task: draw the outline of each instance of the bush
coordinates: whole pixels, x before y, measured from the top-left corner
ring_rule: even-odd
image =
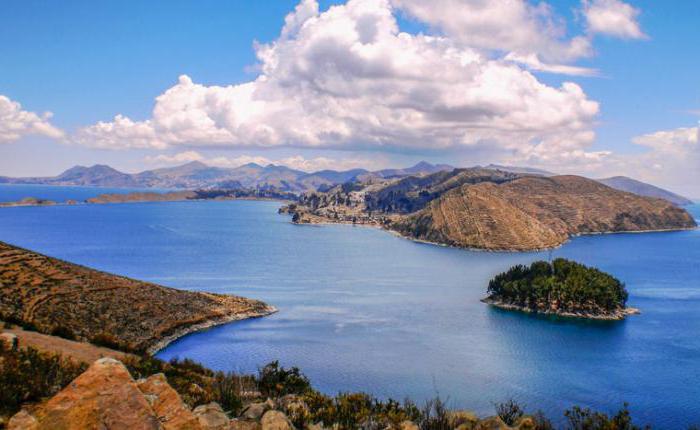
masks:
[[[106,332],[102,332],[94,336],[91,340],[89,341],[95,345],[117,350],[128,352],[136,352],[128,344],[120,341],[114,336]]]
[[[271,397],[279,397],[288,394],[303,394],[311,389],[310,383],[307,377],[296,367],[286,369],[280,366],[278,361],[274,361],[259,370],[258,381],[258,387],[262,394]]]
[[[512,399],[505,402],[496,404],[495,407],[497,415],[503,420],[503,422],[510,426],[514,425],[524,414],[523,408],[516,402]]]
[[[76,337],[74,333],[69,328],[62,326],[57,326],[49,333],[53,336],[57,336],[65,339],[72,340],[76,340]]]
[[[212,398],[231,416],[238,416],[241,412],[243,404],[241,397],[241,393],[243,390],[244,378],[231,372],[226,373],[222,372],[217,372],[212,385]]]
[[[435,399],[429,400],[426,403],[422,411],[419,423],[421,430],[450,430],[448,411],[446,404],[438,395]]]
[[[567,420],[567,429],[574,430],[640,430],[640,427],[633,425],[627,402],[614,416],[610,417],[606,413],[592,411],[588,408],[582,409],[581,407],[575,406],[570,410],[565,411],[564,415]],[[647,425],[644,429],[650,429]]]
[[[23,403],[37,402],[55,394],[86,370],[87,366],[82,363],[76,363],[57,354],[42,353],[33,348],[19,349],[9,349],[0,344],[0,401],[0,412],[10,415],[16,413]]]

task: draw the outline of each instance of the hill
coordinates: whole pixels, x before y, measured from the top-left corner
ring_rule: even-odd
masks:
[[[292,214],[294,221],[299,223],[330,222],[347,222],[378,225],[414,239],[461,247],[494,250],[535,250],[559,246],[575,235],[584,234],[633,231],[677,230],[696,227],[695,221],[688,212],[662,199],[644,197],[614,189],[589,179],[576,176],[557,176],[553,177],[531,176],[480,168],[470,168],[437,173],[424,177],[413,177],[368,184],[347,184],[333,188],[325,193],[310,193],[301,197],[298,203],[281,210]]]
[[[619,190],[625,191],[644,196],[664,199],[679,206],[685,206],[693,203],[690,199],[650,184],[646,183],[624,176],[609,177],[611,178],[598,179],[598,181],[606,185]]]
[[[191,331],[224,322],[269,314],[275,309],[259,301],[234,296],[184,291],[113,275],[60,260],[0,242],[0,320],[15,322],[45,333],[59,332],[78,339],[119,346],[132,350],[154,351],[176,338]]]

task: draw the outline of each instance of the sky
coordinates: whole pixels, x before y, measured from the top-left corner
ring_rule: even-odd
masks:
[[[54,175],[74,165],[108,164],[123,171],[133,172],[197,160],[214,165],[234,167],[249,162],[282,164],[302,170],[401,167],[423,160],[462,166],[493,163],[537,167],[556,172],[598,177],[626,175],[700,198],[700,2],[693,0],[662,2],[650,0],[447,0],[251,1],[72,1],[4,0],[0,5],[0,103],[0,176]]]

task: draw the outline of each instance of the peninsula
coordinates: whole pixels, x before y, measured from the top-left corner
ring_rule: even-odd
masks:
[[[534,262],[529,266],[517,265],[493,278],[488,284],[488,297],[482,300],[486,303],[504,309],[560,316],[607,320],[620,320],[629,315],[639,313],[638,309],[626,307],[628,295],[624,285],[616,278],[597,269],[564,259],[556,259],[551,263],[543,261]]]
[[[0,320],[21,325],[41,332],[94,343],[129,351],[155,352],[180,336],[211,326],[236,320],[264,316],[277,310],[260,301],[229,295],[185,291],[114,275],[67,262],[0,242]]]
[[[458,247],[500,251],[527,251],[559,247],[573,236],[585,234],[682,230],[697,227],[694,218],[684,209],[664,199],[646,197],[612,188],[593,180],[578,176],[544,176],[515,173],[497,169],[469,168],[394,179],[372,179],[365,182],[348,183],[334,187],[325,192],[304,193],[298,202],[282,208],[281,212],[291,214],[294,223],[345,223],[373,225],[395,232],[410,239]]]

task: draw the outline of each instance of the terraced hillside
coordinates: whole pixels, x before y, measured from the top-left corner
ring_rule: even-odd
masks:
[[[688,212],[663,199],[644,197],[611,188],[596,181],[576,176],[561,176],[549,177],[522,175],[480,168],[456,170],[450,173],[441,172],[426,177],[408,178],[389,182],[339,187],[322,194],[314,193],[303,196],[297,205],[291,205],[282,211],[292,213],[295,223],[348,222],[378,225],[414,239],[461,247],[494,250],[534,250],[560,246],[572,235],[630,231],[636,232],[695,228],[695,221]]]
[[[70,263],[0,242],[0,319],[30,323],[42,332],[49,333],[59,329],[82,340],[108,339],[132,350],[152,350],[183,334],[208,325],[269,314],[275,309],[260,301],[234,296],[184,291],[114,275]]]

